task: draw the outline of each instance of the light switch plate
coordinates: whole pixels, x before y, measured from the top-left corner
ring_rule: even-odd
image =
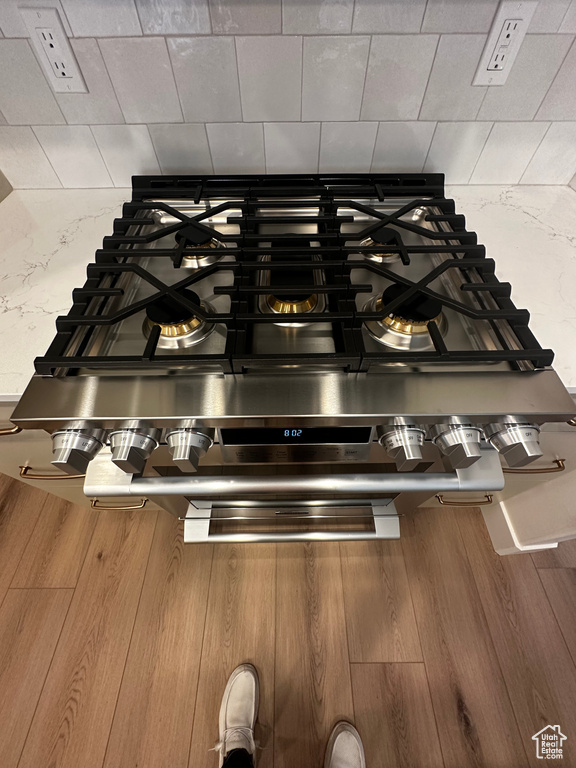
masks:
[[[475,86],[491,86],[504,85],[507,79],[538,4],[538,0],[503,0],[498,8],[472,83]]]
[[[60,17],[56,8],[19,8],[20,12],[30,36],[31,41],[38,59],[54,91],[58,93],[87,93],[87,88],[73,52]]]

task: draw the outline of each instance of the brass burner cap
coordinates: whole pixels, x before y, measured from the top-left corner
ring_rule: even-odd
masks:
[[[305,299],[296,301],[288,301],[284,299],[279,299],[271,295],[267,297],[267,301],[268,305],[272,311],[281,314],[293,314],[306,313],[314,310],[318,303],[318,296],[314,294]]]

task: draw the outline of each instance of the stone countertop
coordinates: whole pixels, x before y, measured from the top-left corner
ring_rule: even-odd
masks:
[[[100,247],[104,236],[112,233],[112,220],[121,214],[122,203],[131,198],[129,189],[15,191],[0,204],[0,279],[2,283],[0,302],[0,401],[18,400],[33,373],[33,358],[45,353],[55,334],[54,319],[70,310],[72,289],[84,285],[86,265],[93,260],[95,250]],[[445,194],[455,199],[457,212],[465,214],[468,229],[476,231],[480,241],[486,245],[488,257],[495,258],[498,278],[512,283],[512,299],[518,308],[529,308],[531,315],[531,327],[540,344],[556,351],[554,366],[568,388],[576,393],[576,299],[573,291],[576,280],[576,192],[567,187],[551,186],[449,186]]]

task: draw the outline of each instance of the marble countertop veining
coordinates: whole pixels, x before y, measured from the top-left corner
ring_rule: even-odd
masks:
[[[45,353],[55,334],[54,319],[70,310],[72,290],[84,284],[86,267],[105,236],[112,233],[112,220],[121,214],[122,203],[131,198],[129,189],[63,190],[30,190],[14,192],[0,204],[0,401],[10,401],[19,398],[32,374],[34,357]],[[576,226],[576,192],[565,186],[449,186],[446,195],[455,199],[457,211],[466,215],[467,228],[476,231],[479,239],[487,248],[487,255],[495,259],[498,278],[513,284],[512,298],[517,307],[530,309],[532,330],[542,346],[554,349],[556,354],[554,366],[568,388],[576,392]]]

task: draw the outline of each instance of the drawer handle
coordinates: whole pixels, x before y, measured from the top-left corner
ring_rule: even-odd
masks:
[[[22,427],[14,426],[9,428],[0,429],[0,436],[5,436],[17,434],[22,431]]]
[[[493,498],[492,494],[485,494],[484,500],[476,501],[445,500],[443,494],[437,494],[436,497],[440,505],[458,506],[460,507],[467,506],[474,507],[492,504]]]
[[[576,418],[574,418],[567,421],[567,424],[571,426],[576,427]]]
[[[85,474],[74,474],[74,475],[62,473],[63,474],[42,474],[34,473],[31,467],[20,465],[20,477],[35,480],[64,480],[85,478]]]
[[[145,498],[141,499],[140,503],[135,505],[125,505],[121,506],[100,504],[98,499],[91,500],[91,505],[92,509],[101,510],[136,510],[143,509],[149,500]]]
[[[560,472],[565,470],[565,459],[556,459],[552,461],[555,466],[551,467],[539,468],[503,468],[503,473],[518,474],[522,474],[526,475],[531,474],[539,474]]]

